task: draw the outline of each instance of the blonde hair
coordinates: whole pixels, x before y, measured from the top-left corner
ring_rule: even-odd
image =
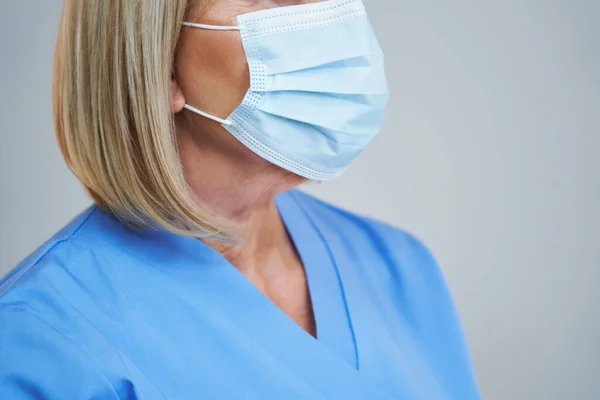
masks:
[[[56,49],[53,88],[54,117],[57,138],[66,163],[83,184],[94,201],[102,208],[109,211],[128,224],[143,227],[163,228],[178,234],[199,237],[228,238],[230,229],[200,206],[184,179],[181,163],[178,153],[172,112],[170,106],[169,87],[177,42],[188,7],[188,0],[65,0]]]

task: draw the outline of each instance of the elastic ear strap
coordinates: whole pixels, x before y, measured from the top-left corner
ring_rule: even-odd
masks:
[[[182,25],[201,29],[214,30],[221,31],[240,30],[240,26],[227,26],[211,25],[195,23],[187,22],[182,22]]]
[[[187,104],[186,105],[185,103],[184,108],[197,114],[225,125],[229,126],[233,125],[232,121],[228,120],[225,120],[207,113],[202,111]]]

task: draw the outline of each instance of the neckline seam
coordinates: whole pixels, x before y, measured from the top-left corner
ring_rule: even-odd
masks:
[[[354,366],[356,370],[360,370],[360,366],[358,346],[354,324],[351,316],[347,299],[347,295],[339,269],[337,260],[334,255],[328,242],[326,241],[325,236],[315,220],[297,198],[295,190],[289,193],[296,204],[315,230],[326,250],[332,262],[336,276],[338,285],[341,295],[347,322],[349,327],[352,340],[354,356]]]

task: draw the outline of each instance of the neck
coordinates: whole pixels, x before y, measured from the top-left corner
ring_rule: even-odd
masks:
[[[286,261],[295,251],[280,217],[273,198],[268,198],[263,202],[257,204],[246,213],[242,223],[237,225],[242,233],[234,243],[224,243],[210,239],[204,239],[205,243],[212,247],[221,254],[233,265],[243,273],[248,275],[268,273],[272,267],[286,265]]]
[[[212,212],[236,228],[239,239],[233,243],[224,243],[209,239],[203,241],[220,253],[242,272],[252,273],[261,268],[266,268],[270,265],[281,265],[281,261],[296,255],[295,251],[280,217],[274,200],[275,196],[300,184],[304,179],[271,164],[252,153],[240,144],[239,148],[227,146],[227,152],[212,143],[198,143],[198,138],[191,135],[180,134],[179,138],[180,144],[180,154],[186,178],[199,201]]]
[[[186,119],[180,120],[178,135],[180,155],[186,180],[202,205],[237,228],[239,239],[233,243],[224,243],[213,240],[204,240],[207,244],[220,253],[260,291],[311,335],[316,336],[316,328],[307,281],[302,263],[279,215],[274,199],[276,195],[302,183],[304,179],[271,164],[254,154],[214,122],[204,120],[203,129],[187,129]],[[201,136],[192,132],[202,132]]]

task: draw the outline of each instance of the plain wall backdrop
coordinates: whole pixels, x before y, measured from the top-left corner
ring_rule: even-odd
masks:
[[[419,236],[434,252],[446,276],[462,318],[484,399],[570,399],[600,399],[600,289],[600,117],[600,0],[417,1],[365,0],[385,52],[392,97],[384,131],[343,177],[333,182],[308,186],[305,190],[343,207],[390,222]],[[7,272],[90,202],[64,165],[54,137],[51,106],[51,82],[53,49],[62,2],[58,0],[0,0],[0,276]]]

